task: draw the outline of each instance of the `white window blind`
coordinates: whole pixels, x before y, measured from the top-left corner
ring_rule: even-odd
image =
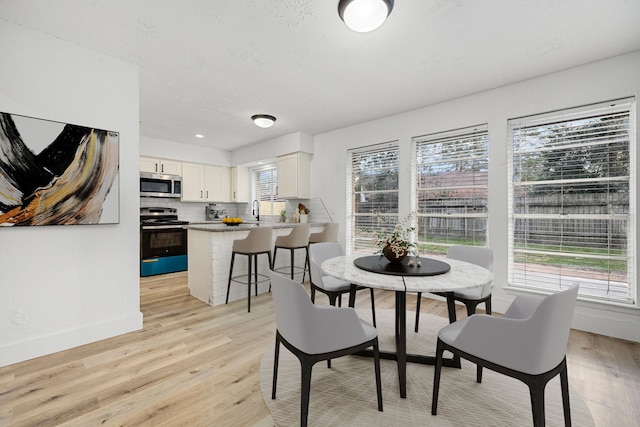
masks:
[[[509,165],[512,178],[509,190],[509,286],[548,290],[561,290],[575,283],[580,283],[580,294],[585,297],[633,305],[636,300],[634,285],[634,244],[636,208],[632,185],[635,181],[634,146],[634,99],[626,99],[551,113],[509,120],[509,130],[512,143]]]
[[[259,202],[260,214],[262,216],[271,215],[275,216],[279,215],[281,210],[284,210],[286,205],[284,201],[278,201],[276,196],[277,178],[277,170],[276,166],[271,166],[259,169],[253,171],[254,181],[254,186],[256,194],[256,198]]]
[[[391,230],[398,221],[398,207],[399,147],[397,142],[392,142],[349,151],[350,160],[347,175],[347,224],[347,253],[371,253],[376,252],[374,232],[382,230]]]
[[[413,204],[417,214],[418,246],[420,254],[445,254],[451,245],[464,245],[487,246],[488,190],[488,125],[482,125],[457,130],[417,137],[413,138],[415,149],[414,197]]]

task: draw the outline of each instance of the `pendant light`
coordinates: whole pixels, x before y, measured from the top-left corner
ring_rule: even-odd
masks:
[[[268,128],[274,125],[276,119],[274,116],[265,114],[259,114],[251,116],[251,118],[255,125],[262,128]]]
[[[338,11],[340,17],[351,30],[358,32],[368,32],[376,29],[383,24],[386,19],[393,9],[394,0],[340,0],[338,6]]]

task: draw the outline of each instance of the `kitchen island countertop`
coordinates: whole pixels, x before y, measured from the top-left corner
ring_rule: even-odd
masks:
[[[239,225],[231,226],[220,223],[193,223],[186,226],[187,229],[192,230],[215,232],[225,232],[249,230],[259,226],[266,227],[270,227],[274,229],[281,229],[292,228],[299,225],[303,225],[305,223],[290,223],[268,222],[262,222],[258,223],[254,222],[245,222]],[[326,225],[326,223],[307,223],[311,227],[321,227]]]

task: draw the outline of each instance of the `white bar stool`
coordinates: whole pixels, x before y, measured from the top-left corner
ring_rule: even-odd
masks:
[[[308,262],[308,247],[310,231],[310,226],[307,224],[299,224],[294,226],[291,232],[285,236],[278,236],[275,241],[272,268],[273,271],[285,270],[282,268],[275,270],[275,263],[278,249],[286,249],[290,250],[290,276],[292,280],[294,279],[295,265],[295,249],[305,249],[306,253],[305,262],[305,267],[302,267],[303,271],[303,283],[304,281],[306,269],[305,268]]]
[[[333,242],[337,242],[338,231],[339,229],[339,224],[333,223],[328,223],[325,227],[321,232],[315,233],[311,233],[309,237],[309,244],[316,243]]]
[[[250,311],[252,264],[254,265],[254,275],[255,295],[258,296],[258,283],[264,282],[269,279],[267,275],[258,274],[257,255],[267,253],[270,269],[272,264],[271,250],[272,234],[272,228],[268,227],[258,227],[250,230],[246,238],[234,240],[233,245],[229,276],[226,300],[225,304],[228,304],[231,281],[242,283],[237,279],[246,277],[243,275],[232,277],[235,255],[239,254],[248,256],[248,272],[247,276],[248,296],[248,313]],[[258,276],[266,278],[265,280],[258,281]]]

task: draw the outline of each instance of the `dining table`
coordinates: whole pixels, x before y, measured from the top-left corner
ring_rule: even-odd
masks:
[[[351,283],[354,290],[358,286],[395,292],[395,351],[380,351],[380,358],[397,360],[400,398],[406,398],[406,373],[407,363],[435,364],[435,355],[407,354],[406,339],[406,293],[420,292],[425,293],[434,292],[445,293],[449,307],[454,307],[453,293],[457,291],[482,286],[493,281],[493,275],[491,271],[477,265],[459,260],[444,258],[440,259],[424,257],[407,257],[399,263],[389,262],[384,256],[374,255],[351,254],[327,259],[320,266],[326,274]],[[460,358],[450,358],[443,361],[444,366],[460,368]],[[355,292],[351,292],[349,305],[353,308]]]

